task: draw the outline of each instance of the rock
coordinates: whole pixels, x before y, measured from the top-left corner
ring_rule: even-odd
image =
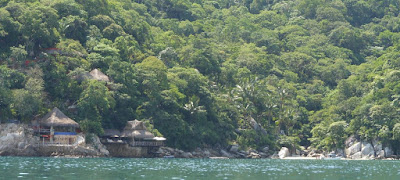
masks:
[[[97,155],[102,156],[109,156],[109,152],[105,146],[101,143],[99,137],[95,135],[92,135],[92,140],[91,138],[92,144],[90,145],[93,145],[88,147],[90,147],[97,150],[100,154]]]
[[[301,153],[301,151],[297,149],[295,149],[295,153],[296,155],[300,155]]]
[[[371,144],[367,143],[369,144],[367,144],[363,147],[361,151],[362,157],[371,156],[371,155],[374,156],[374,149]]]
[[[203,154],[204,154],[204,157],[210,157],[211,155],[211,153],[207,150],[205,150]]]
[[[169,147],[165,147],[163,148],[170,152],[173,152],[174,150],[174,149]]]
[[[382,150],[382,144],[378,143],[376,143],[374,147],[375,151],[378,152]]]
[[[263,148],[262,147],[262,152],[267,153],[269,152],[269,147],[267,146]]]
[[[261,157],[258,153],[252,152],[251,152],[248,157],[248,158],[255,159],[261,158]]]
[[[346,147],[350,147],[354,145],[357,141],[357,140],[354,135],[351,135],[350,137],[346,139],[345,143]]]
[[[17,149],[24,149],[25,147],[25,142],[19,142],[17,147],[19,148]]]
[[[342,156],[343,158],[344,154],[344,150],[342,149],[338,149],[336,153],[338,156]]]
[[[380,150],[377,154],[377,158],[380,159],[386,158],[385,157],[385,151],[384,150]]]
[[[314,157],[312,156],[316,154],[315,150],[311,150],[308,154],[307,157]],[[309,150],[309,149],[308,148],[308,150]]]
[[[385,157],[391,157],[393,154],[393,150],[391,148],[387,147],[384,148]]]
[[[268,154],[266,153],[260,152],[258,153],[261,157],[262,158],[267,158],[268,156]]]
[[[224,150],[220,149],[222,150],[220,151],[222,156],[232,158],[230,157],[234,157],[233,156]]]
[[[249,153],[245,151],[241,150],[242,151],[238,151],[240,152],[238,153],[245,154],[246,156],[249,155]]]
[[[359,142],[357,143],[356,143],[351,146],[345,150],[346,155],[349,157],[350,157],[355,154],[355,153],[360,152],[361,148],[361,143]]]
[[[156,152],[158,154],[165,154],[165,150],[164,152],[163,148],[159,148]]]
[[[193,158],[193,157],[192,153],[188,152],[184,152],[183,154],[182,152],[182,157],[185,158]]]
[[[183,154],[184,152],[184,151],[177,149],[175,149],[175,153],[176,152],[180,154]]]
[[[232,145],[229,151],[232,152],[236,153],[236,151],[237,153],[239,149],[239,145]]]
[[[84,139],[83,135],[77,135],[77,138],[73,145],[76,146],[81,145],[85,145],[85,137]]]
[[[361,159],[362,157],[362,156],[361,152],[358,152],[354,154],[351,156],[351,159]]]
[[[282,159],[286,157],[290,156],[290,153],[288,148],[284,147],[282,147],[278,154],[279,158]]]
[[[268,158],[275,159],[279,159],[279,156],[277,152],[273,152],[275,153]]]

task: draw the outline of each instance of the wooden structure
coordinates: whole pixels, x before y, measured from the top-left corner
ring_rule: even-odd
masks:
[[[135,120],[133,121],[128,121],[123,131],[121,131],[113,129],[106,129],[104,134],[101,138],[101,142],[105,144],[127,144],[133,147],[159,147],[164,145],[165,138],[161,137],[156,137],[150,132],[147,129],[142,121]]]
[[[55,108],[47,114],[40,120],[35,124],[33,124],[33,128],[36,135],[40,136],[42,144],[45,145],[57,144],[60,145],[70,145],[76,142],[77,136],[76,132],[79,127],[78,123],[68,117],[57,108]]]

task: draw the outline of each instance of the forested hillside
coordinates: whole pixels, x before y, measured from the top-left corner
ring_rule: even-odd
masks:
[[[57,107],[81,124],[83,131],[101,134],[105,128],[122,128],[126,121],[136,119],[145,120],[154,133],[160,133],[166,137],[169,146],[190,150],[199,147],[224,146],[237,143],[243,148],[260,148],[268,146],[272,149],[282,146],[312,146],[319,149],[328,150],[343,148],[345,138],[354,135],[364,141],[377,140],[396,149],[400,148],[400,34],[400,0],[183,0],[0,0],[0,121],[15,119],[28,123],[41,117],[53,107]],[[98,69],[110,78],[110,82],[81,77],[94,69]]]

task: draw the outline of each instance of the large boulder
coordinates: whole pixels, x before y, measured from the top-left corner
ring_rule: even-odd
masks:
[[[255,152],[250,152],[249,156],[248,157],[248,158],[255,159],[261,158],[261,155]]]
[[[284,147],[282,147],[278,154],[278,155],[280,159],[284,159],[286,157],[290,156],[290,153],[288,148]]]
[[[385,151],[384,150],[380,150],[377,154],[377,158],[380,159],[386,158],[385,157]]]
[[[352,136],[348,137],[345,142],[346,147],[350,147],[354,145],[356,142],[357,144],[357,140],[353,134]]]
[[[92,133],[91,140],[92,143],[91,144],[92,148],[96,149],[99,153],[99,156],[109,156],[110,153],[109,152],[106,146],[102,144],[98,136],[93,134]]]
[[[362,157],[373,156],[374,156],[374,149],[372,145],[368,143],[369,144],[365,144],[365,147],[364,145],[361,151]]]
[[[267,146],[263,148],[262,147],[262,152],[267,153],[269,152],[269,147]]]
[[[345,150],[346,155],[349,157],[350,157],[355,154],[355,153],[360,152],[362,144],[359,142],[358,142],[354,144],[350,146],[350,147]]]
[[[184,158],[193,158],[193,157],[192,153],[188,152],[185,152],[180,155]]]
[[[279,157],[278,153],[277,152],[273,152],[275,153],[268,158],[274,159],[278,159]]]
[[[234,156],[224,150],[221,149],[220,152],[223,157],[233,158],[232,157]]]
[[[237,153],[239,149],[239,145],[232,145],[229,151],[235,153]]]
[[[374,142],[374,148],[376,152],[378,152],[382,150],[383,148],[382,144],[376,142],[376,145]]]
[[[393,150],[391,148],[387,147],[385,147],[384,150],[385,157],[389,157],[393,155]]]
[[[362,156],[361,152],[358,152],[356,153],[349,157],[351,157],[351,159],[361,159],[362,157]]]

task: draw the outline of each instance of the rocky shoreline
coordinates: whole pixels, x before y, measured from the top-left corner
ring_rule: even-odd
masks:
[[[131,157],[124,152],[121,156],[115,155],[111,156],[107,147],[102,144],[97,136],[91,136],[90,143],[85,143],[85,134],[79,134],[75,144],[67,146],[41,146],[38,137],[33,136],[33,131],[28,125],[8,123],[9,124],[0,124],[0,156],[26,156],[59,157]],[[309,148],[304,148],[296,149],[292,154],[287,147],[282,147],[279,152],[273,151],[266,147],[259,151],[251,149],[246,151],[242,150],[238,145],[231,145],[230,147],[224,148],[197,148],[193,151],[187,152],[177,149],[169,147],[165,147],[149,150],[149,155],[140,157],[159,158],[167,157],[180,158],[230,158],[228,159],[239,158],[256,159],[260,158],[283,159],[313,159],[313,157],[326,156],[328,152],[322,152]],[[347,159],[397,159],[397,156],[393,155],[393,151],[387,147],[383,147],[380,143],[374,142],[374,146],[366,142],[358,142],[354,137],[350,137],[346,142],[346,148],[336,153]]]

